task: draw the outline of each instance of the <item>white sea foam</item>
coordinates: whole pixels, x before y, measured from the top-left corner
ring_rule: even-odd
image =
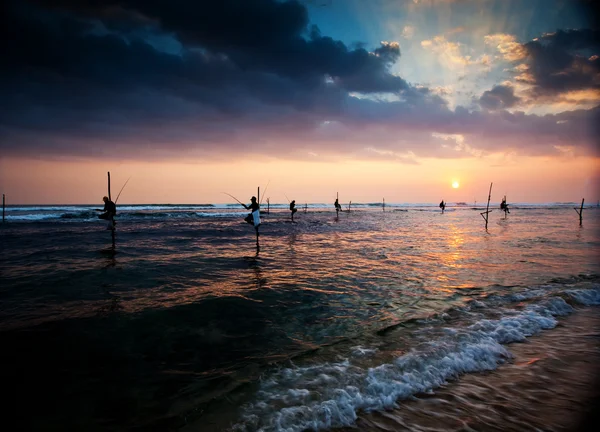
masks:
[[[5,216],[6,220],[11,221],[27,221],[32,222],[53,219],[59,219],[62,214],[60,213],[47,213],[45,214],[34,214],[12,215],[9,214]]]
[[[557,323],[555,316],[569,314],[573,309],[561,297],[554,297],[537,304],[531,305],[520,311],[506,310],[506,316],[495,320],[480,320],[470,326],[462,328],[448,328],[445,336],[419,346],[391,362],[368,368],[364,368],[353,365],[351,360],[303,367],[282,368],[263,382],[255,402],[244,407],[243,420],[232,428],[236,431],[289,432],[325,429],[352,425],[357,418],[357,412],[387,409],[397,406],[398,401],[422,392],[428,392],[466,373],[492,370],[512,356],[503,344],[521,341],[546,329],[554,328]],[[351,349],[352,354],[366,352],[368,348],[358,346]]]
[[[587,289],[567,290],[566,293],[573,299],[579,303],[583,305],[600,305],[600,287],[598,286],[593,289]]]
[[[373,355],[379,350],[370,348],[365,348],[361,346],[356,346],[351,348],[351,355],[354,357],[368,357]]]

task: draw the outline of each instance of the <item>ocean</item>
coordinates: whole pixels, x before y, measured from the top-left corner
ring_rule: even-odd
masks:
[[[336,215],[332,204],[299,204],[292,224],[286,204],[270,205],[270,214],[262,216],[258,249],[253,227],[242,221],[247,212],[237,204],[161,205],[119,205],[114,240],[92,206],[9,206],[0,229],[0,343],[3,367],[0,376],[11,407],[3,422],[21,425],[17,430],[104,431],[186,431],[425,430],[576,430],[589,411],[600,372],[600,208],[586,205],[581,227],[574,203],[514,204],[506,217],[494,204],[487,231],[478,206],[448,207],[443,215],[436,204],[369,204],[352,204],[351,211]]]

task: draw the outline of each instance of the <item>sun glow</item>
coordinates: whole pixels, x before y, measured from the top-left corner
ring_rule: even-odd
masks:
[[[456,188],[455,189],[459,188],[459,186],[460,186],[458,181],[453,181],[452,184],[452,188]]]

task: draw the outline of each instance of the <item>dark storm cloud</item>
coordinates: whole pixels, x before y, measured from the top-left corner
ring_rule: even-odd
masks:
[[[57,1],[37,0],[39,4],[50,6],[57,10],[85,13],[86,18],[93,17],[115,25],[119,18],[130,16],[129,23],[133,22],[133,18],[142,16],[154,21],[164,30],[173,33],[186,45],[201,47],[209,52],[223,54],[241,69],[266,71],[304,81],[314,80],[319,81],[326,75],[337,78],[342,86],[349,91],[370,92],[386,92],[404,90],[408,85],[401,78],[390,75],[388,69],[400,56],[399,47],[385,45],[375,50],[375,56],[362,48],[350,49],[343,43],[321,35],[317,28],[310,28],[306,7],[295,1],[257,0],[221,0],[192,2],[181,0],[61,0]]]
[[[491,90],[485,91],[479,99],[479,104],[484,108],[492,110],[504,109],[512,107],[519,102],[520,99],[514,95],[514,88],[509,86],[501,85],[496,85]]]
[[[490,151],[502,148],[508,140],[523,143],[522,152],[549,153],[558,137],[572,137],[571,143],[589,151],[589,112],[578,112],[569,118],[528,116],[501,111],[514,102],[507,93],[492,89],[489,93],[503,102],[496,112],[472,112],[460,107],[451,110],[445,100],[421,87],[413,87],[388,70],[400,57],[399,45],[385,42],[371,52],[361,48],[352,49],[310,27],[306,9],[297,2],[231,0],[208,2],[145,0],[64,0],[56,2],[40,0],[33,3],[19,1],[5,2],[0,22],[0,41],[5,67],[0,69],[0,151],[5,155],[129,157],[136,158],[193,157],[209,158],[238,156],[250,153],[286,157],[313,154],[360,154],[366,151],[377,157],[392,157],[406,163],[414,162],[414,156],[470,157],[469,148],[440,150],[440,140],[431,134],[464,134],[466,143]]]
[[[383,44],[372,53],[362,49],[349,49],[342,43],[320,35],[317,29],[307,29],[306,10],[295,3],[283,4],[272,1],[259,1],[250,9],[247,2],[216,2],[175,13],[179,2],[123,2],[74,2],[64,1],[47,8],[24,2],[7,2],[0,23],[0,36],[4,62],[11,66],[0,71],[3,98],[0,104],[0,144],[6,152],[21,151],[23,146],[14,147],[17,134],[26,135],[31,139],[31,132],[66,134],[79,139],[144,139],[152,129],[151,140],[161,139],[176,147],[182,139],[191,145],[231,139],[237,129],[261,127],[291,131],[312,126],[323,113],[332,114],[341,110],[347,91],[372,92],[397,92],[409,88],[403,79],[388,73],[388,67],[400,57],[398,44]],[[164,25],[185,41],[178,53],[162,50],[151,39],[172,34],[164,32]],[[153,131],[159,124],[164,129],[175,126],[188,128],[188,132]],[[62,151],[67,147],[47,145],[47,152]],[[83,141],[74,152],[86,152]],[[45,137],[38,141],[52,142]],[[43,144],[36,151],[44,151]]]
[[[536,40],[531,41],[523,45],[528,55],[530,78],[534,87],[534,95],[539,96],[553,95],[570,91],[593,89],[600,89],[600,31],[587,29],[579,30],[559,30],[554,33],[544,35]]]

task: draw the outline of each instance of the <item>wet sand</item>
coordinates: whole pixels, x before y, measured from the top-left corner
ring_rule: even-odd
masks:
[[[507,346],[514,356],[512,361],[492,372],[466,375],[431,394],[421,394],[411,400],[399,402],[400,407],[389,411],[360,414],[356,426],[342,430],[379,431],[525,431],[532,430],[555,431],[575,431],[600,430],[600,308],[592,307],[577,310],[574,314],[561,319],[556,328],[527,339],[525,343],[515,343]]]

